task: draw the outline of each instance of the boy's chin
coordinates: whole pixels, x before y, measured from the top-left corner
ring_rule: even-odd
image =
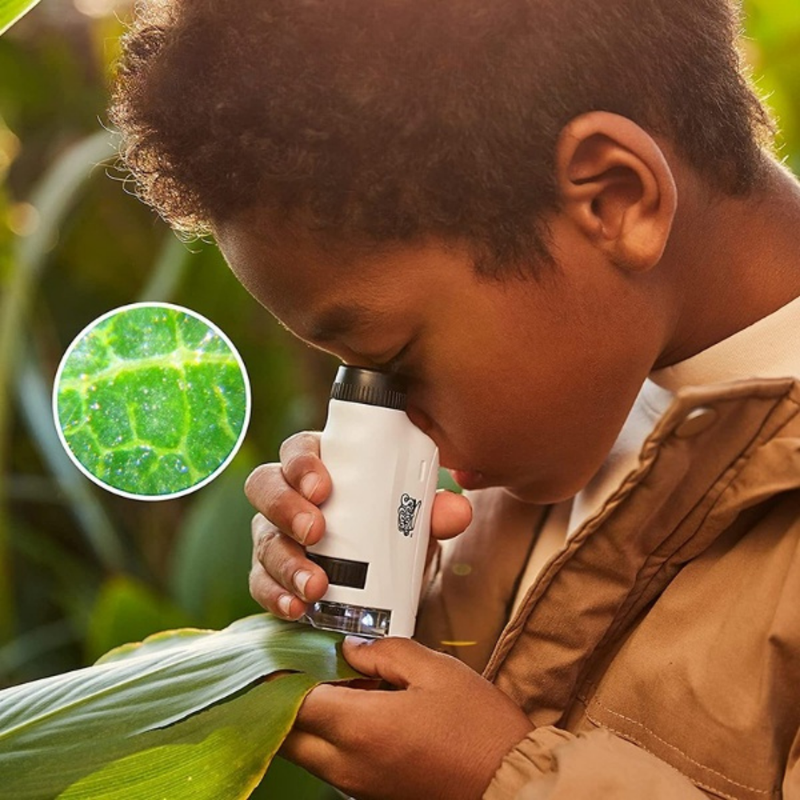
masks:
[[[588,482],[591,476],[555,475],[516,477],[490,475],[474,470],[448,469],[453,480],[465,491],[478,491],[483,489],[496,488],[501,489],[516,499],[526,504],[551,505],[573,498]]]
[[[547,479],[526,483],[510,483],[503,486],[504,490],[513,497],[523,503],[541,505],[550,505],[559,503],[572,498],[583,488],[586,482],[566,481],[562,482]]]

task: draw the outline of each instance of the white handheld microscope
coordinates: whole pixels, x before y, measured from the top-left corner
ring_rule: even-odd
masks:
[[[370,637],[413,636],[429,538],[431,512],[438,479],[439,462],[437,445],[406,416],[406,389],[397,376],[377,370],[341,365],[333,385],[327,420],[321,439],[321,457],[332,478],[332,494],[321,506],[327,526],[321,541],[307,549],[308,557],[326,571],[330,587],[322,599],[310,606],[304,620],[319,628]]]

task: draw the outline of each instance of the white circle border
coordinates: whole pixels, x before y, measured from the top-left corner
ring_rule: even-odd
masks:
[[[239,451],[247,432],[251,416],[252,394],[249,375],[239,352],[231,340],[220,327],[196,311],[173,303],[157,301],[141,301],[117,307],[103,314],[84,327],[74,338],[62,357],[54,379],[52,397],[53,422],[60,442],[73,464],[88,478],[94,483],[109,492],[130,499],[152,502],[173,499],[190,494],[202,488],[218,477],[227,467]],[[80,342],[100,324],[111,317],[136,308],[165,308],[186,314],[202,322],[225,342],[237,361],[245,385],[245,413],[241,431],[237,440],[227,457],[211,474],[191,486],[173,493],[149,495],[127,492],[104,482],[85,467],[69,447],[61,427],[58,411],[58,389],[62,373],[69,357]]]

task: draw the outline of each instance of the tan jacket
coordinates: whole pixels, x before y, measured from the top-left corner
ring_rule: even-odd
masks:
[[[745,381],[682,391],[643,447],[638,468],[541,572],[515,617],[507,622],[521,571],[547,508],[520,504],[498,489],[474,493],[475,520],[442,562],[425,600],[418,637],[434,648],[448,650],[479,670],[521,705],[537,728],[507,756],[485,794],[485,800],[650,800],[719,798],[800,800],[800,426],[800,380]]]

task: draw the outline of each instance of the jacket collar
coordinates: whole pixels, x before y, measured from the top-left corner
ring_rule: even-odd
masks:
[[[780,493],[800,487],[800,380],[780,379],[743,381],[682,389],[643,446],[638,466],[596,514],[585,522],[567,546],[546,565],[516,614],[504,630],[483,673],[521,705],[536,725],[555,724],[570,704],[591,665],[624,635],[638,615],[662,592],[682,566],[705,551],[743,512]]]

